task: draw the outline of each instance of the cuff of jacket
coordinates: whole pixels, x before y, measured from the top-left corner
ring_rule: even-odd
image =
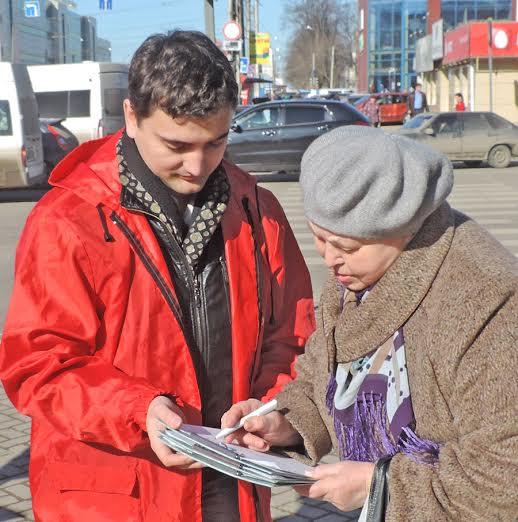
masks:
[[[294,448],[284,450],[291,456],[300,457],[309,465],[316,465],[322,457],[329,453],[332,447],[332,442],[326,427],[315,404],[308,399],[301,401],[288,400],[288,397],[283,391],[275,397],[278,402],[278,411],[284,414],[296,431],[301,435],[304,444],[304,448],[300,447],[300,451]],[[301,452],[305,450],[305,455]]]
[[[147,432],[147,428],[146,424],[147,414],[150,404],[152,400],[159,396],[165,396],[172,400],[175,404],[179,404],[178,403],[177,397],[173,394],[169,392],[161,390],[157,390],[149,393],[150,394],[142,395],[136,400],[134,413],[133,416],[133,421],[145,432]]]

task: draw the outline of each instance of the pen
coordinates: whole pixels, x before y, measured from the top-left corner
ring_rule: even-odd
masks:
[[[277,408],[277,400],[274,399],[263,405],[246,415],[242,417],[240,421],[233,427],[222,429],[215,437],[218,439],[223,438],[243,427],[246,420],[252,417],[258,416],[265,415],[276,410]]]

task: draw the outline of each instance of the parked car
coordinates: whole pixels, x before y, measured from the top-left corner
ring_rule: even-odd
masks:
[[[365,96],[356,101],[354,105],[357,109],[363,112],[363,109],[371,96],[375,96],[379,107],[380,123],[402,123],[404,122],[408,112],[408,94],[396,92],[388,93],[379,93]]]
[[[463,161],[467,166],[476,167],[487,161],[490,166],[496,168],[506,168],[510,163],[513,156],[518,156],[518,127],[502,117],[492,112],[447,112],[443,113],[425,113],[412,118],[398,131],[406,136],[419,140],[441,151],[454,161]]]
[[[30,79],[25,65],[6,62],[0,62],[0,187],[21,187],[36,186],[45,182],[45,170],[41,135],[38,124],[38,110]]]
[[[39,118],[39,125],[42,136],[44,160],[48,173],[71,151],[80,144],[77,139],[65,126],[62,125],[63,119],[53,119]]]
[[[312,141],[321,135],[337,127],[345,125],[370,125],[369,120],[352,106],[341,102],[330,100],[285,100],[268,102],[249,109],[235,116],[228,140],[226,158],[247,171],[298,171],[303,153]]]

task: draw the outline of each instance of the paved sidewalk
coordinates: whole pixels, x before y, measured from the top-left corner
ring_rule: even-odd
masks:
[[[2,387],[0,385],[0,521],[13,521],[34,520],[31,508],[31,498],[28,483],[28,471],[30,428],[30,420],[16,411],[7,398]],[[353,522],[358,518],[353,514],[345,514],[336,510],[329,504],[302,498],[291,487],[280,487],[273,490],[272,501],[272,517],[279,522],[306,522],[310,520],[317,520],[321,522]],[[332,462],[337,459],[329,455],[324,461]]]

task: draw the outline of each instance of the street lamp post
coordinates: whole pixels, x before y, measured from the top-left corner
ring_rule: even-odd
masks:
[[[316,70],[316,66],[315,43],[315,31],[313,27],[307,24],[305,29],[312,32],[312,66],[310,78],[310,88],[314,89],[318,88],[318,76]]]
[[[488,20],[488,58],[489,80],[489,109],[491,113],[493,110],[493,52],[492,48],[493,44],[492,37],[492,20],[490,17]]]

